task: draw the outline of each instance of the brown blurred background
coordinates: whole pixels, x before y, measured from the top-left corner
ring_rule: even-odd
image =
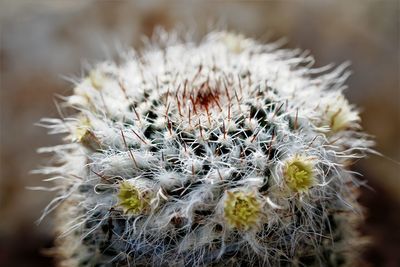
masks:
[[[139,47],[142,35],[151,35],[157,24],[171,30],[179,25],[193,30],[198,38],[216,26],[242,33],[263,40],[287,37],[287,48],[309,49],[316,58],[318,66],[351,60],[354,73],[348,81],[349,89],[345,92],[351,101],[362,108],[363,124],[367,132],[376,136],[377,150],[392,160],[374,155],[356,164],[354,170],[361,172],[373,190],[364,189],[360,201],[369,209],[363,231],[373,237],[373,246],[367,250],[364,257],[373,266],[400,266],[400,165],[392,161],[400,161],[400,39],[399,29],[400,5],[398,0],[339,0],[225,1],[66,1],[56,0],[52,1],[0,0],[0,31],[1,35],[0,64],[0,139],[0,266],[53,266],[51,258],[44,256],[42,250],[52,246],[51,217],[37,227],[35,220],[39,218],[41,211],[52,197],[52,193],[29,191],[24,187],[43,185],[41,176],[28,173],[46,162],[46,158],[34,151],[39,147],[57,144],[61,138],[56,136],[47,136],[45,130],[33,125],[43,116],[58,116],[53,102],[54,94],[69,95],[73,85],[62,79],[61,75],[80,77],[84,60],[91,63],[113,57],[119,43]]]

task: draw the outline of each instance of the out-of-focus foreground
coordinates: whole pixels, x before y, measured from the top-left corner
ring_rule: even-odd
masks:
[[[304,0],[239,2],[219,1],[194,1],[186,2],[170,1],[21,1],[2,0],[0,4],[1,47],[0,130],[1,143],[0,190],[0,266],[52,266],[52,259],[44,256],[43,249],[52,245],[51,217],[38,226],[33,223],[40,215],[41,211],[53,196],[52,192],[41,192],[25,190],[27,186],[45,185],[41,176],[29,174],[29,171],[45,163],[47,158],[34,152],[38,147],[47,146],[60,142],[60,136],[47,136],[45,130],[33,125],[42,117],[48,116],[59,117],[53,100],[55,94],[68,95],[74,86],[60,76],[81,77],[81,71],[85,61],[92,63],[113,57],[119,44],[140,47],[142,35],[150,36],[158,24],[169,30],[178,27],[192,29],[198,39],[207,31],[214,28],[232,30],[262,40],[275,40],[286,36],[288,41],[285,47],[307,49],[315,56],[318,66],[351,60],[353,73],[348,82],[349,88],[346,93],[352,103],[362,107],[363,125],[368,133],[376,136],[377,150],[395,161],[400,162],[400,61],[399,24],[400,4],[397,0],[311,1]],[[400,165],[387,158],[373,156],[354,165],[354,170],[363,174],[373,190],[364,188],[360,201],[368,208],[367,221],[362,230],[372,237],[373,245],[365,254],[366,260],[373,266],[400,266],[400,234],[400,184],[399,179]]]

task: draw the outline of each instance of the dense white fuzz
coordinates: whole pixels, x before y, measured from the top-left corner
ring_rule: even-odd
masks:
[[[65,145],[42,149],[42,152],[55,152],[55,166],[40,170],[59,182],[60,194],[46,209],[45,215],[62,203],[58,210],[57,230],[64,235],[58,249],[66,266],[195,266],[226,264],[232,266],[337,266],[350,260],[343,251],[351,251],[354,247],[342,245],[355,235],[344,235],[345,229],[352,231],[350,216],[357,207],[354,186],[358,182],[346,168],[352,160],[363,157],[373,143],[360,130],[358,111],[348,103],[342,92],[347,75],[346,66],[312,69],[313,57],[296,50],[278,49],[276,44],[264,44],[237,34],[222,32],[209,33],[199,44],[180,40],[173,34],[161,33],[141,51],[128,53],[122,63],[105,62],[94,67],[85,78],[77,82],[73,95],[65,98],[64,111],[72,114],[63,119],[44,119],[42,124],[53,134],[66,133]]]

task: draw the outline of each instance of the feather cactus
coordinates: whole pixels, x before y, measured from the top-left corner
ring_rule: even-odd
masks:
[[[43,119],[42,125],[49,128],[52,134],[65,134],[65,143],[52,148],[43,148],[40,152],[54,152],[56,164],[40,171],[53,177],[60,189],[58,197],[45,209],[44,215],[55,209],[58,238],[55,250],[60,266],[342,266],[353,266],[364,241],[357,231],[357,226],[362,218],[362,211],[356,200],[359,182],[347,168],[352,161],[365,156],[372,144],[367,135],[361,131],[358,111],[343,97],[344,83],[349,74],[346,64],[335,67],[312,68],[314,58],[298,50],[279,49],[277,43],[263,44],[233,33],[216,32],[208,34],[200,43],[180,40],[173,34],[161,33],[140,52],[134,51],[124,54],[124,63],[105,62],[94,67],[86,78],[77,81],[73,94],[63,99],[63,119]]]

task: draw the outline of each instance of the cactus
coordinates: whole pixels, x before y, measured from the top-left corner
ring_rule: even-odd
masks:
[[[63,98],[63,119],[43,119],[42,124],[53,134],[65,134],[65,143],[51,148],[43,148],[39,152],[55,152],[54,166],[42,168],[41,172],[52,176],[60,189],[57,198],[46,208],[44,215],[56,209],[55,227],[58,234],[55,251],[60,266],[353,266],[358,259],[365,240],[356,230],[362,219],[362,209],[357,203],[357,189],[361,183],[347,167],[355,160],[365,156],[373,145],[368,135],[361,132],[359,112],[343,97],[344,83],[349,74],[346,64],[334,67],[313,68],[314,59],[303,51],[282,49],[275,43],[264,44],[237,34],[222,32],[211,32],[199,43],[178,39],[175,34],[161,33],[142,50],[124,54],[122,63],[105,62],[94,67],[86,78],[77,81],[73,95]]]

